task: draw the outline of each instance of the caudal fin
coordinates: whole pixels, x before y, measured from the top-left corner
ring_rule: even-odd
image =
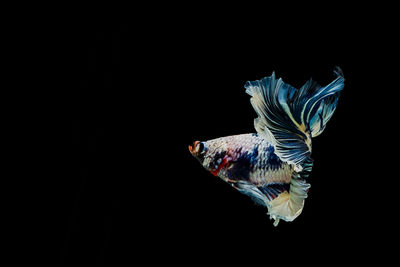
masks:
[[[309,175],[311,171],[313,163],[311,159],[306,161],[301,172],[294,172],[291,179],[290,184],[289,190],[281,193],[278,197],[267,203],[269,217],[274,220],[274,226],[278,225],[280,219],[287,221],[292,221],[300,215],[303,209],[305,201],[308,195],[308,191],[310,187],[310,184],[306,182],[306,179]]]

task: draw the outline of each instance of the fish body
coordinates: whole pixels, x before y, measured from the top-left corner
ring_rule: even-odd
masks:
[[[311,80],[299,89],[283,83],[282,79],[276,79],[274,74],[261,80],[246,83],[246,92],[252,97],[251,102],[258,116],[255,120],[256,133],[243,134],[218,138],[206,141],[196,141],[188,147],[192,155],[199,160],[202,166],[231,185],[240,192],[249,196],[257,203],[268,208],[268,213],[276,226],[280,220],[292,221],[301,214],[310,186],[307,180],[312,168],[313,162],[311,156],[311,138],[318,136],[325,128],[336,107],[340,92],[344,85],[344,79],[340,70],[338,70],[336,79],[325,87],[320,86]]]
[[[260,187],[275,183],[289,183],[293,171],[293,167],[285,162],[281,161],[279,157],[274,152],[274,146],[269,142],[255,133],[250,134],[244,134],[219,138],[204,142],[204,147],[208,150],[203,161],[203,166],[211,171],[227,182],[248,181],[255,185]],[[228,163],[218,169],[224,159],[228,159]]]

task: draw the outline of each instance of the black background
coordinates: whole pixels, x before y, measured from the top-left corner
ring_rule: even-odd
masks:
[[[65,94],[68,104],[68,115],[64,125],[66,157],[59,180],[55,182],[54,245],[59,251],[61,266],[75,266],[77,262],[86,266],[117,266],[132,264],[141,259],[154,263],[210,264],[214,262],[244,262],[248,264],[297,261],[307,263],[319,263],[321,255],[325,261],[341,263],[350,259],[356,261],[370,257],[377,258],[376,249],[386,243],[388,224],[383,222],[385,215],[379,214],[381,204],[376,197],[382,195],[386,186],[375,184],[382,156],[375,150],[377,134],[370,130],[378,119],[379,101],[375,99],[379,73],[388,73],[386,62],[392,59],[382,47],[375,46],[376,39],[390,44],[386,34],[368,16],[352,21],[352,12],[347,13],[314,14],[289,20],[279,15],[246,14],[249,17],[221,18],[219,13],[189,14],[158,21],[153,25],[150,20],[104,24],[97,21],[66,27],[63,31],[63,63]],[[346,82],[336,112],[322,135],[313,140],[314,167],[310,180],[312,186],[302,214],[292,223],[282,222],[275,228],[266,214],[266,209],[254,205],[252,201],[203,169],[186,149],[194,140],[206,140],[223,136],[254,132],[252,120],[256,117],[243,86],[246,81],[260,79],[274,72],[294,87],[300,87],[311,77],[324,86],[334,79],[333,69],[336,65],[342,68]]]

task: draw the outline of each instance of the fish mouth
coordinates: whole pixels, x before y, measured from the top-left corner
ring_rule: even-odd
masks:
[[[195,141],[193,144],[193,146],[191,145],[188,146],[190,153],[195,156],[197,155],[198,151],[196,151],[196,147],[199,142],[200,144],[200,141]]]

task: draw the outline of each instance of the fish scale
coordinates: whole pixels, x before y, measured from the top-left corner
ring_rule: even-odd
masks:
[[[216,153],[222,154],[223,150],[231,159],[232,163],[226,168],[221,169],[218,176],[225,180],[229,179],[234,180],[248,180],[256,185],[262,186],[271,183],[289,183],[293,171],[293,167],[286,163],[279,160],[271,160],[278,157],[274,153],[273,145],[268,142],[256,134],[240,134],[242,135],[231,136],[219,138],[207,141],[207,147],[210,149],[214,149]],[[217,165],[221,159],[220,157],[208,159],[212,165]]]

